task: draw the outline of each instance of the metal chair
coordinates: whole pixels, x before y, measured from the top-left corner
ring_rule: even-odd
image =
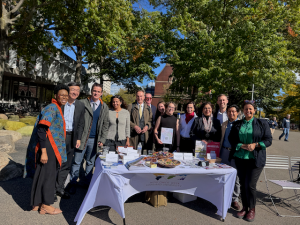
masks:
[[[290,174],[291,178],[293,181],[299,179],[300,177],[300,157],[290,157]],[[294,178],[294,172],[297,172],[297,178]]]
[[[300,216],[287,215],[283,215],[279,214],[278,210],[275,204],[273,199],[275,199],[272,195],[276,194],[286,189],[293,190],[295,191],[295,196],[294,196],[286,198],[275,198],[281,200],[281,202],[288,206],[288,207],[293,208],[296,213],[300,214],[299,210],[291,205],[286,203],[285,201],[290,201],[295,199],[295,197],[299,200],[300,200],[295,190],[300,189],[300,185],[289,180],[268,180],[266,176],[266,169],[276,169],[287,170],[287,171],[291,177],[291,166],[290,161],[288,156],[276,155],[267,155],[266,164],[264,168],[264,174],[266,185],[268,192],[270,200],[271,198],[272,203],[276,210],[277,215],[283,217],[300,217]],[[271,194],[269,190],[268,183],[268,181],[272,183],[281,187],[281,190]],[[262,200],[262,203],[266,205],[268,207],[264,202]]]

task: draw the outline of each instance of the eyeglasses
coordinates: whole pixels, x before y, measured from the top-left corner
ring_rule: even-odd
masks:
[[[255,100],[246,100],[243,102],[253,104],[255,103]]]
[[[175,107],[167,107],[170,109],[175,109]]]
[[[69,98],[69,95],[57,95],[60,97],[65,98]]]
[[[149,97],[144,98],[147,100],[151,100],[153,98]]]

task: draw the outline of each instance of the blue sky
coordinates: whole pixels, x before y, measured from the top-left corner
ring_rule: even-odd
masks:
[[[142,0],[138,2],[140,3],[136,3],[132,6],[136,9],[141,9],[143,8],[149,11],[156,11],[154,10],[165,12],[165,9],[164,9],[160,7],[159,9],[155,9],[147,3],[149,2],[145,0]],[[164,68],[165,64],[160,62],[160,58],[156,58],[155,61],[156,62],[160,63],[159,67],[153,70],[156,75],[157,76],[163,68]],[[111,94],[117,93],[119,89],[123,87],[115,84],[112,84],[111,90]],[[72,59],[76,60],[76,57],[73,51],[68,51],[64,50],[64,53],[71,57]],[[145,86],[149,83],[154,81],[144,79],[143,83],[137,82],[137,85],[140,86]],[[61,44],[60,43],[56,43],[55,45],[57,48],[61,48]],[[88,68],[88,65],[83,65],[87,68]]]

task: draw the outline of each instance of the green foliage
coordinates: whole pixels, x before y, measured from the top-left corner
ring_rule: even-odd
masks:
[[[120,95],[123,99],[127,105],[128,105],[136,101],[136,95],[134,94],[128,93],[126,89],[120,89],[116,94],[116,95]]]
[[[23,135],[21,136],[31,136],[34,126],[27,126],[23,127],[17,130],[15,130]]]
[[[26,124],[21,122],[9,121],[8,121],[5,126],[4,125],[5,130],[11,130],[15,131],[21,128],[26,126]]]
[[[299,68],[299,53],[294,52],[299,46],[295,47],[299,41],[298,37],[300,16],[299,11],[300,1],[256,0],[245,1],[189,0],[153,0],[152,3],[157,6],[163,5],[167,7],[167,12],[162,20],[169,25],[169,36],[164,39],[165,43],[166,54],[164,61],[171,64],[173,68],[173,82],[170,88],[173,92],[188,94],[192,90],[192,98],[200,101],[204,99],[216,101],[218,95],[222,93],[228,94],[231,103],[240,103],[246,99],[251,99],[252,82],[255,84],[255,99],[260,107],[270,106],[274,103],[273,94],[279,94],[280,88],[288,88],[295,80],[294,72]],[[207,94],[211,89],[211,94]]]
[[[103,102],[105,102],[110,108],[110,104],[111,98],[113,95],[109,94],[105,92],[104,92],[102,96],[102,98]]]
[[[0,130],[4,128],[8,120],[0,119]]]

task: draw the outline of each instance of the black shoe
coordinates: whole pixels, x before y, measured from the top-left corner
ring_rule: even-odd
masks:
[[[75,185],[73,185],[69,187],[68,192],[73,195],[74,194],[75,194],[77,189]]]
[[[289,142],[288,140],[284,140],[284,141]]]
[[[58,200],[57,196],[58,195],[54,194],[54,202],[57,202]]]
[[[69,193],[68,193],[64,191],[63,192],[57,191],[56,194],[62,198],[65,199],[70,199],[70,197]]]
[[[281,137],[279,137],[279,140],[281,140]]]

